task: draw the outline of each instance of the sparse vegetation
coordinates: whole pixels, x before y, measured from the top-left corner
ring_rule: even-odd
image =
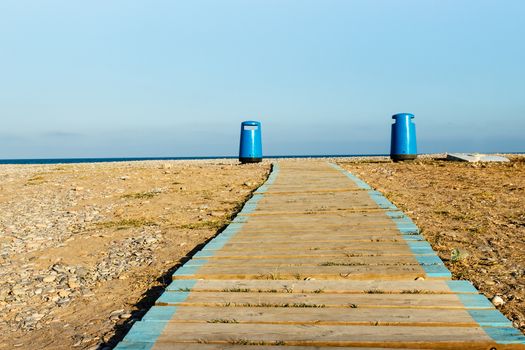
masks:
[[[27,180],[26,185],[36,185],[41,184],[45,182],[45,178],[43,176],[39,175],[34,175],[36,176],[33,176]]]
[[[436,293],[431,291],[418,289],[413,289],[411,290],[403,290],[399,293],[404,294],[433,294]]]
[[[96,224],[97,228],[116,229],[118,230],[132,228],[137,228],[147,226],[159,226],[159,224],[153,221],[143,218],[137,218],[135,219],[124,219],[116,221],[101,222]]]
[[[225,221],[221,220],[216,221],[210,220],[212,221],[203,221],[194,223],[184,224],[177,227],[177,228],[182,229],[187,229],[191,230],[198,229],[219,229],[224,226],[228,224],[228,221],[224,220]]]
[[[228,302],[226,303],[220,304],[217,306],[232,307],[256,307],[279,308],[326,308],[325,304],[298,303],[266,303],[268,302],[250,303],[249,302],[243,303]]]
[[[238,293],[236,292],[245,293],[250,292],[253,290],[246,288],[226,288],[221,291],[223,292],[233,292]]]
[[[240,323],[237,320],[233,319],[211,319],[213,320],[208,320],[207,323],[226,323],[232,324]]]
[[[150,199],[160,194],[162,192],[158,190],[152,190],[154,191],[141,192],[126,194],[121,196],[121,198],[128,199]]]
[[[234,339],[229,341],[229,344],[234,345],[243,345],[262,346],[276,346],[283,345],[287,344],[283,341],[252,341],[247,339],[241,338],[239,339]]]
[[[363,263],[356,262],[352,263],[336,262],[324,262],[318,265],[321,266],[364,266],[367,264]]]

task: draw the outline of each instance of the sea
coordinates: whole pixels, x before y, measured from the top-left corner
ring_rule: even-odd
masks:
[[[203,157],[125,157],[103,158],[57,158],[21,159],[0,159],[0,164],[61,164],[84,163],[120,162],[141,161],[147,161],[186,160],[203,160],[226,159],[238,159],[238,156],[205,156]],[[328,154],[324,155],[282,155],[264,156],[265,159],[299,158],[337,158],[360,157],[382,157],[389,156],[389,154]],[[489,154],[525,154],[525,152],[490,152]]]
[[[207,156],[205,157],[139,157],[107,158],[62,158],[40,159],[0,159],[0,164],[61,164],[84,163],[120,162],[141,161],[156,161],[179,160],[201,160],[224,159],[238,159],[238,156]],[[291,158],[334,158],[353,157],[376,156],[389,156],[386,154],[351,154],[349,155],[288,155],[264,156],[264,158],[274,159]]]

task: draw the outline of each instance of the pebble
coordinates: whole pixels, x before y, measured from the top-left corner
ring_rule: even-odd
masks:
[[[124,313],[119,316],[121,320],[122,319],[128,319],[132,317],[132,314],[128,313]]]
[[[50,283],[56,280],[56,275],[49,275],[47,276],[46,276],[41,280],[45,283]]]
[[[493,305],[497,306],[501,306],[505,304],[505,301],[499,296],[494,296],[491,301],[492,301]]]
[[[125,313],[125,310],[123,309],[118,309],[120,310],[115,310],[110,313],[110,317],[113,316],[120,316],[120,315]]]
[[[25,290],[21,288],[16,288],[15,286],[12,291],[12,295],[16,296],[25,295],[26,293],[26,291]]]
[[[59,296],[63,298],[68,297],[71,293],[69,291],[65,290],[59,290],[58,293]]]
[[[80,284],[78,282],[74,281],[69,281],[68,284],[69,288],[74,289],[75,289],[80,287]]]

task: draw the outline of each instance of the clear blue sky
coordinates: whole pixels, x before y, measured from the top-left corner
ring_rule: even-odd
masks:
[[[414,112],[420,152],[468,151],[525,151],[525,1],[435,0],[243,0],[139,1],[1,0],[0,11],[0,158],[237,155],[240,122],[249,118],[262,121],[264,154],[344,154],[389,152],[391,115],[398,112]]]

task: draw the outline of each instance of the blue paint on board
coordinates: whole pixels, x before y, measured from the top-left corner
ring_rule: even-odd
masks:
[[[434,254],[435,255],[415,255],[416,259],[420,265],[438,265],[442,266],[444,265],[442,261],[438,256]]]
[[[398,230],[403,234],[408,235],[416,235],[420,233],[420,229],[416,226],[415,225],[405,226],[397,225]]]
[[[183,265],[188,267],[192,266],[196,266],[201,267],[207,263],[208,263],[208,260],[204,259],[192,259],[188,261]]]
[[[427,249],[432,250],[431,246],[430,245],[427,241],[406,241],[407,245],[412,249]]]
[[[335,169],[339,171],[349,178],[361,189],[370,190],[371,188],[367,183],[363,181],[353,174],[334,163],[330,163],[330,166]]]
[[[494,307],[492,303],[484,296],[480,294],[458,294],[456,295],[463,304],[467,309],[494,309]]]
[[[176,312],[178,308],[171,306],[154,306],[143,316],[143,321],[135,323],[125,337],[115,348],[119,350],[150,350],[158,338],[162,333],[170,320]],[[188,296],[190,292],[179,292],[178,295],[180,302],[184,301]],[[187,285],[190,285],[191,282],[195,283],[195,281],[188,281]],[[158,303],[162,297],[162,295],[157,302]],[[155,322],[151,322],[151,320],[156,320]],[[167,294],[166,291],[163,295]]]
[[[407,216],[401,211],[388,211],[387,210],[386,215],[393,219],[399,219],[404,218]]]
[[[407,235],[403,235],[403,239],[407,241],[423,241],[425,240],[422,235],[416,234],[405,234]]]
[[[169,305],[178,304],[184,302],[188,297],[190,293],[191,292],[174,292],[169,291],[165,292],[157,299],[156,304],[160,305],[164,304],[165,305]]]
[[[190,291],[194,287],[197,282],[197,280],[185,279],[181,279],[183,280],[175,280],[170,283],[166,289],[166,290],[171,291]]]
[[[152,346],[164,330],[168,322],[147,322],[141,321],[135,323],[126,336],[126,337],[121,341],[125,343],[129,342],[150,343]]]
[[[239,224],[248,222],[248,217],[246,216],[239,215],[235,217],[232,221],[234,223],[239,223]]]
[[[135,342],[121,342],[113,349],[116,350],[150,350],[154,344],[153,343]]]
[[[525,336],[521,332],[514,328],[510,327],[483,327],[483,330],[496,342],[500,344],[525,344]]]
[[[478,291],[470,282],[462,280],[451,280],[446,282],[450,290],[455,293],[471,293],[476,294],[479,292]]]
[[[174,279],[178,277],[187,276],[192,276],[196,274],[201,267],[203,265],[197,266],[189,266],[183,265],[183,266],[177,269],[177,270],[173,275],[173,277]],[[201,261],[205,261],[207,260],[203,260]]]
[[[470,315],[480,326],[485,327],[512,327],[512,324],[502,313],[495,309],[469,309],[468,311]]]
[[[198,258],[209,258],[214,256],[215,251],[211,250],[202,250],[198,252],[193,256],[193,259]]]
[[[177,311],[177,307],[173,306],[154,306],[149,309],[149,310],[144,316],[141,321],[164,321],[166,322],[170,320],[176,312]]]
[[[381,208],[383,209],[398,210],[398,208],[379,192],[374,190],[369,190],[368,193],[373,201]]]
[[[448,278],[448,279],[452,277],[451,272],[443,265],[421,265],[421,266],[425,272],[427,277],[432,278]]]

